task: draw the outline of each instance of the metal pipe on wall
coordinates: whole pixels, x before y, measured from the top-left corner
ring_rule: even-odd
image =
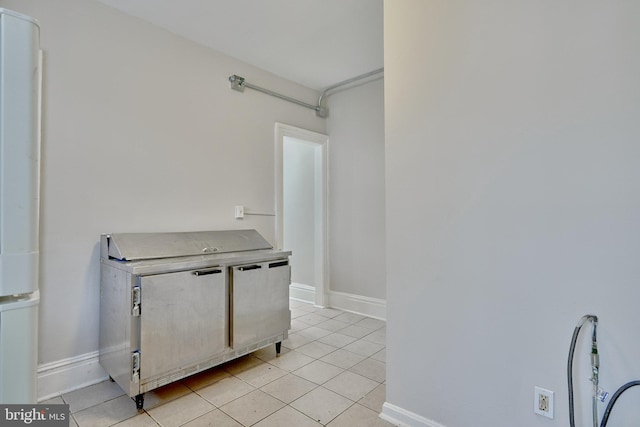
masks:
[[[291,102],[304,107],[315,110],[317,111],[317,107],[313,105],[298,100],[258,86],[248,83],[244,78],[237,75],[233,75],[228,78],[232,89],[243,92],[245,87],[249,88],[286,101]]]
[[[383,78],[384,67],[349,79],[348,79],[328,87],[323,91],[318,100],[318,105],[312,105],[288,96],[248,83],[243,77],[236,75],[229,76],[228,81],[229,79],[231,89],[241,92],[243,92],[246,87],[263,93],[316,111],[316,115],[320,117],[326,118],[328,114],[328,109],[322,106],[322,102],[329,92],[336,89],[379,74],[383,74],[378,78]]]
[[[333,85],[325,89],[318,99],[317,111],[317,115],[321,117],[326,117],[328,114],[328,109],[322,106],[323,99],[327,96],[328,92],[339,88],[376,75],[381,74],[379,78],[383,78],[384,74],[384,68],[381,68],[349,79],[348,79]]]

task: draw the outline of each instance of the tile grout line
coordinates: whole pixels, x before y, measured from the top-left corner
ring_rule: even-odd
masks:
[[[181,424],[184,425],[217,410],[239,423],[243,424],[231,415],[224,411],[221,407],[242,398],[255,391],[259,391],[281,403],[283,406],[251,424],[252,426],[260,422],[287,407],[308,418],[315,421],[313,417],[292,406],[292,404],[312,392],[321,388],[326,391],[333,393],[349,401],[349,406],[322,425],[327,425],[356,405],[370,411],[376,412],[360,402],[380,387],[386,385],[386,361],[377,360],[372,357],[386,349],[386,344],[381,344],[379,338],[375,338],[378,342],[369,340],[365,338],[386,328],[386,322],[380,320],[381,324],[374,323],[377,327],[359,325],[359,323],[373,318],[334,309],[340,313],[326,313],[334,316],[325,316],[319,312],[323,309],[312,307],[312,310],[303,310],[304,303],[298,303],[295,309],[304,313],[292,318],[292,322],[297,319],[298,326],[306,325],[306,326],[289,334],[289,336],[303,332],[308,329],[313,328],[321,329],[328,333],[317,338],[308,337],[312,340],[294,348],[286,347],[288,351],[281,356],[293,352],[311,359],[292,370],[284,369],[273,363],[276,358],[267,355],[262,357],[254,356],[260,362],[255,365],[234,373],[224,370],[229,375],[204,386],[197,388],[188,385],[182,381],[179,381],[189,392],[161,402],[156,407],[163,405],[189,395],[194,394],[212,406],[210,410],[193,419]],[[223,405],[218,406],[200,394],[202,390],[221,381],[226,378],[233,378],[252,387],[251,391],[231,400]],[[359,376],[376,383],[375,387],[354,401],[349,397],[324,387],[327,383],[345,372]],[[304,380],[313,384],[313,388],[303,393],[288,403],[261,389],[289,375]],[[337,374],[319,384],[301,376],[294,372],[317,361],[324,363],[341,370]],[[258,387],[238,376],[244,372],[257,367],[267,365],[285,372],[278,377],[270,380]],[[352,371],[354,367],[369,360],[384,365],[385,369],[384,375],[385,379],[381,382],[377,379]],[[364,359],[346,368],[322,359],[337,352],[339,349]],[[380,349],[369,355],[360,354],[344,348],[359,341],[381,347]],[[318,357],[298,351],[297,349],[314,343],[321,344],[323,348],[332,347],[331,351]],[[333,334],[339,334],[355,340],[340,347],[325,343],[320,340]],[[352,326],[356,326],[368,332],[361,336],[355,336],[339,332]],[[347,325],[336,330],[326,329],[319,325],[331,320],[341,322]],[[127,394],[122,394],[71,414],[78,427],[83,427],[78,424],[75,414],[118,398]],[[316,318],[323,317],[321,321],[314,324],[307,323],[299,318],[315,314]],[[161,422],[153,417],[148,411],[144,410],[148,417],[158,426],[162,426]],[[137,416],[137,414],[117,422],[113,426],[131,419]],[[336,318],[345,315],[350,321],[341,320]],[[361,335],[361,330],[356,329],[350,332]],[[60,395],[64,403],[68,402]]]

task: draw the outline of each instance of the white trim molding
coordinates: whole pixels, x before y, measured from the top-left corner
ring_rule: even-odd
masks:
[[[43,401],[60,395],[72,391],[107,380],[108,376],[99,363],[99,351],[93,352],[49,363],[39,365],[37,371],[37,379],[38,401]]]
[[[284,227],[283,217],[284,207],[283,157],[285,137],[292,138],[310,144],[314,147],[316,183],[315,193],[316,203],[315,222],[316,226],[315,237],[315,284],[316,290],[314,303],[318,306],[327,306],[326,293],[329,287],[328,220],[328,193],[329,157],[328,153],[329,137],[323,134],[280,123],[275,123],[275,195],[276,217],[276,245],[277,249],[283,249]]]
[[[386,320],[386,300],[335,291],[328,291],[329,307],[364,315],[370,317],[382,320]]]
[[[380,418],[390,423],[400,427],[445,427],[445,426],[422,416],[389,403],[385,402],[382,407],[382,411],[379,415]]]
[[[313,286],[297,283],[291,283],[289,288],[290,290],[290,299],[294,300],[308,303],[313,304],[315,303],[315,287]]]

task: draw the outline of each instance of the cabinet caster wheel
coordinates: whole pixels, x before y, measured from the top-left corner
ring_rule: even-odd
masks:
[[[281,348],[282,342],[278,342],[276,343],[275,344],[276,348],[276,352],[277,356],[279,356],[281,352]]]
[[[138,394],[140,395],[135,396],[136,407],[138,411],[138,413],[142,413],[144,412],[143,408],[144,402],[144,398],[143,394]]]

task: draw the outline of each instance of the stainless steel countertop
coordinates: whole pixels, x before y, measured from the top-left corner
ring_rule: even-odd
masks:
[[[135,275],[146,275],[188,270],[218,266],[224,267],[270,261],[287,258],[291,255],[292,251],[285,251],[273,249],[266,249],[262,250],[256,250],[226,253],[179,257],[162,258],[132,261],[122,261],[114,259],[101,258],[101,263],[106,264]]]

